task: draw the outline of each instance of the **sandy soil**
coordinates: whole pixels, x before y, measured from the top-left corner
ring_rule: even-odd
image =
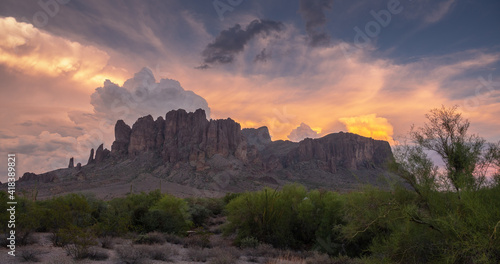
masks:
[[[216,252],[225,252],[229,250],[229,246],[234,252],[239,250],[227,244],[229,242],[218,235],[216,235],[211,238],[212,249],[203,249],[206,251],[212,251],[211,255],[206,262],[201,262],[191,261],[191,254],[198,249],[189,248],[185,248],[181,245],[167,243],[160,245],[156,244],[152,245],[132,245],[131,239],[115,238],[114,240],[115,244],[114,249],[106,249],[99,247],[99,250],[106,252],[109,257],[107,260],[99,261],[95,261],[87,259],[79,260],[74,260],[67,254],[65,249],[61,247],[55,247],[50,240],[51,233],[36,233],[34,235],[38,243],[31,245],[16,247],[16,257],[8,256],[8,249],[4,248],[0,249],[0,264],[23,263],[30,263],[23,258],[23,252],[34,252],[40,263],[57,264],[68,264],[73,263],[82,264],[93,263],[108,264],[127,263],[120,259],[116,249],[120,247],[130,247],[128,246],[147,248],[164,249],[174,253],[172,254],[171,261],[162,261],[146,259],[139,263],[143,264],[170,263],[188,264],[186,263],[210,263],[210,261],[217,257]],[[241,264],[256,264],[255,260],[252,262],[248,261],[249,257],[241,255],[234,263]],[[256,258],[257,263],[267,263],[265,259]]]

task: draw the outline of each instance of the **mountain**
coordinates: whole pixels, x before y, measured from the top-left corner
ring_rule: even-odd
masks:
[[[298,143],[284,140],[272,141],[267,127],[241,129],[240,124],[231,119],[207,120],[205,112],[200,109],[190,113],[181,109],[167,112],[165,118],[159,116],[155,121],[151,115],[139,118],[131,127],[119,119],[115,126],[115,138],[110,151],[104,148],[102,144],[95,150],[91,149],[87,164],[82,166],[79,162],[75,167],[72,157],[67,168],[40,174],[26,173],[18,181],[19,188],[37,191],[40,197],[69,192],[91,192],[103,198],[110,198],[131,192],[146,191],[159,188],[179,196],[211,196],[225,193],[259,189],[265,186],[276,188],[287,183],[297,182],[313,188],[325,188],[339,190],[348,190],[356,188],[362,184],[385,184],[393,177],[386,170],[387,163],[393,159],[392,151],[388,142],[364,137],[349,133],[333,133],[317,139],[306,138]]]

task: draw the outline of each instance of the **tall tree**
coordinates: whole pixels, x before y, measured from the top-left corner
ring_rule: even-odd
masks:
[[[412,127],[410,138],[414,144],[399,147],[396,151],[396,159],[399,166],[398,170],[403,177],[418,192],[425,188],[450,186],[460,196],[460,192],[465,189],[472,190],[477,189],[484,185],[486,175],[495,164],[495,160],[498,155],[498,145],[486,143],[484,139],[477,135],[468,133],[470,122],[459,113],[456,106],[449,108],[443,106],[432,110],[426,115],[427,121],[423,126],[418,128]],[[442,160],[444,164],[444,170],[438,170],[426,153],[435,152]]]

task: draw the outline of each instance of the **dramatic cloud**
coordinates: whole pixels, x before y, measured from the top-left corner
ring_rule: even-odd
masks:
[[[91,103],[94,108],[95,116],[86,116],[82,114],[72,117],[76,122],[78,118],[85,120],[92,118],[99,120],[106,120],[114,125],[117,120],[121,119],[131,125],[140,117],[151,114],[153,117],[164,116],[168,111],[181,108],[193,112],[197,109],[201,108],[205,110],[208,118],[210,117],[210,109],[206,100],[193,92],[184,90],[178,81],[167,79],[162,79],[157,83],[151,70],[147,68],[143,68],[140,72],[136,73],[133,78],[126,81],[122,87],[108,80],[104,82],[103,87],[98,87],[91,96]]]
[[[339,118],[362,116],[368,113],[375,113],[386,118],[394,128],[394,135],[404,135],[413,124],[421,124],[425,119],[424,115],[431,109],[443,105],[462,105],[466,98],[474,96],[473,88],[482,83],[478,82],[478,75],[470,74],[486,68],[493,67],[500,59],[499,54],[482,50],[473,50],[441,56],[427,57],[403,64],[378,56],[372,56],[372,48],[360,49],[353,47],[347,55],[344,48],[345,43],[338,43],[325,47],[319,47],[312,49],[306,45],[304,38],[288,24],[280,39],[276,40],[275,49],[265,49],[273,52],[273,59],[264,63],[252,64],[236,62],[232,68],[217,67],[210,71],[183,70],[177,69],[173,75],[185,86],[195,91],[210,103],[211,111],[215,118],[225,118],[230,117],[241,123],[242,127],[253,127],[268,126],[273,140],[284,139],[302,122],[322,128],[322,134],[347,130]],[[500,127],[500,121],[493,117],[492,109],[498,107],[499,97],[494,97],[495,93],[491,93],[487,100],[480,100],[480,104],[473,109],[471,120],[478,120],[481,114],[480,121],[495,127]],[[245,51],[245,57],[251,60],[262,48],[250,50],[256,43],[252,43]],[[476,133],[484,135],[491,129],[482,129]],[[493,81],[498,81],[498,77],[494,76]],[[491,90],[484,87],[482,92]]]
[[[224,30],[218,35],[213,43],[208,44],[202,53],[205,64],[199,67],[201,69],[209,67],[209,65],[218,63],[223,64],[231,63],[234,61],[235,55],[243,51],[248,42],[260,34],[264,35],[268,35],[272,32],[278,32],[284,29],[283,23],[270,20],[254,20],[244,29],[238,24],[226,30]]]
[[[306,26],[306,31],[308,35],[309,39],[309,44],[312,46],[322,46],[326,45],[330,43],[330,37],[325,28],[326,22],[327,22],[325,12],[326,11],[331,9],[333,4],[333,0],[300,0],[299,12],[305,22]]]
[[[101,82],[106,78],[111,78],[113,75],[107,65],[109,57],[107,53],[93,46],[84,46],[79,43],[70,41],[66,39],[49,34],[36,28],[32,25],[27,23],[17,22],[15,18],[10,17],[0,18],[0,63],[12,69],[22,71],[26,74],[31,76],[42,75],[53,77],[58,77],[63,76],[78,81],[87,81]]]
[[[392,144],[394,141],[392,137],[393,135],[393,127],[386,118],[378,117],[374,114],[360,116],[340,118],[339,121],[343,123],[346,127],[349,132],[379,140],[385,140]]]
[[[312,129],[311,128],[311,127],[304,123],[301,123],[300,126],[291,131],[291,133],[287,136],[291,141],[298,142],[306,138],[316,138],[319,136],[317,132]]]
[[[134,4],[132,8],[112,2],[87,2],[76,5],[66,5],[44,30],[10,19],[0,18],[0,79],[2,83],[0,103],[6,111],[1,114],[0,149],[20,152],[20,171],[42,172],[67,166],[69,154],[78,162],[86,162],[90,150],[102,143],[109,148],[113,139],[113,126],[117,119],[124,119],[130,124],[141,115],[163,116],[171,108],[206,108],[212,118],[232,118],[245,127],[268,127],[273,140],[286,139],[301,122],[314,125],[311,129],[321,134],[348,130],[376,138],[392,139],[391,126],[395,137],[406,133],[412,124],[419,126],[425,121],[424,114],[434,107],[458,105],[472,124],[470,130],[492,141],[499,141],[500,92],[498,68],[500,57],[497,48],[491,47],[491,38],[482,38],[495,30],[484,30],[492,20],[476,21],[481,15],[472,16],[467,33],[477,29],[478,34],[472,36],[477,45],[464,38],[467,51],[451,38],[434,38],[444,32],[453,33],[454,23],[443,23],[443,28],[423,27],[449,18],[458,22],[465,6],[478,8],[483,5],[466,4],[459,10],[456,0],[423,0],[404,3],[404,11],[373,42],[362,49],[341,40],[353,38],[353,26],[363,26],[373,18],[368,10],[385,8],[388,2],[383,0],[363,3],[336,2],[333,10],[332,1],[300,1],[300,10],[284,1],[278,3],[257,1],[228,13],[223,24],[214,14],[211,2],[193,5],[182,1],[169,1],[167,5],[151,2]],[[406,34],[414,35],[423,48],[392,60],[388,46],[402,47],[391,40]],[[26,4],[22,1],[7,1],[0,10],[7,15],[16,9],[31,8],[13,16],[31,18],[40,6]],[[173,78],[195,93],[186,91],[173,80],[156,81],[149,72],[142,72],[136,81],[123,82],[137,72],[137,65],[147,65],[157,78]],[[440,51],[434,44],[441,41],[449,44],[452,51]],[[253,7],[266,5],[280,11],[279,15]],[[207,68],[218,64],[209,71],[201,71],[191,67],[201,63]],[[263,16],[287,22],[280,23],[254,19]],[[69,139],[70,145],[57,145],[55,138]],[[360,119],[368,113],[377,114],[365,122]],[[95,10],[105,10],[106,17],[96,16]],[[332,23],[326,23],[330,8],[332,13]],[[330,32],[337,40],[332,42],[326,32]],[[297,26],[305,23],[306,33]],[[4,162],[0,170],[6,170]]]

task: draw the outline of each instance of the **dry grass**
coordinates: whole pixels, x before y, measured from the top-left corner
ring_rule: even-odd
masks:
[[[210,258],[214,256],[213,253],[212,249],[197,247],[192,247],[188,249],[187,254],[187,260],[199,262],[205,262]]]
[[[210,248],[211,246],[210,239],[210,235],[208,234],[195,234],[188,237],[184,238],[183,243],[184,247],[189,248],[195,247],[198,248],[198,247],[203,248]]]
[[[165,237],[162,233],[156,232],[152,232],[144,235],[139,235],[134,241],[135,244],[146,244],[150,245],[155,244],[164,244],[166,241]]]
[[[87,257],[92,260],[99,261],[107,260],[109,257],[108,253],[104,250],[100,248],[96,247],[93,247],[89,249]]]
[[[233,247],[228,247],[230,248],[216,248],[212,249],[212,255],[214,256],[212,260],[208,263],[213,264],[232,264],[236,262],[239,258],[241,254],[241,251]]]
[[[145,247],[147,246],[116,246],[116,251],[122,262],[126,264],[140,264],[144,262],[145,260],[149,258],[149,250]]]
[[[32,249],[24,249],[26,250],[22,250],[19,255],[20,255],[22,261],[25,262],[40,262],[40,257],[39,259],[40,251]]]
[[[171,262],[173,257],[174,256],[179,254],[178,251],[169,246],[156,246],[154,247],[150,247],[149,256],[151,259],[156,260]]]
[[[164,237],[166,241],[167,242],[172,244],[176,244],[178,245],[183,244],[183,238],[180,237],[174,234],[165,234]]]
[[[116,251],[122,262],[126,264],[138,264],[146,262],[147,259],[165,261],[169,262],[172,261],[173,257],[179,254],[178,251],[167,245],[132,245],[128,246],[117,246]]]
[[[99,238],[99,241],[102,248],[109,249],[114,249],[115,245],[115,241],[113,237],[109,236],[107,236]]]

